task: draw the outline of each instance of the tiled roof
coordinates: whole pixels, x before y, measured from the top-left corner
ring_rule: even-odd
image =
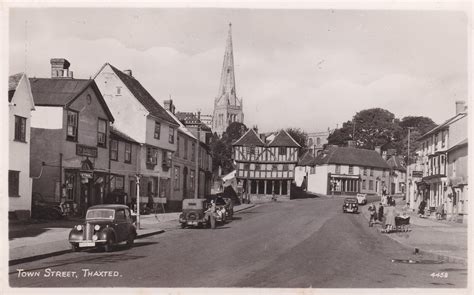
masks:
[[[110,127],[111,138],[116,139],[118,139],[124,141],[138,144],[138,142],[133,139],[126,134],[117,129],[113,126]]]
[[[402,171],[406,171],[406,170],[403,159],[399,156],[392,156],[387,160],[387,164],[393,169]]]
[[[316,157],[315,165],[332,164],[362,166],[379,168],[383,168],[387,169],[390,168],[386,161],[374,150],[361,149],[349,147],[330,147],[322,153]]]
[[[275,137],[268,145],[268,146],[273,147],[280,147],[278,146],[285,147],[300,147],[300,146],[285,130],[281,130]]]
[[[32,93],[35,105],[44,106],[68,106],[84,91],[90,86],[95,92],[99,100],[99,102],[103,107],[105,112],[108,116],[110,121],[114,120],[112,115],[93,79],[68,79],[46,78],[29,78]]]
[[[59,106],[64,106],[84,90],[94,80],[80,79],[63,79],[41,78],[29,78],[34,99],[36,105]]]
[[[427,132],[420,137],[419,136],[418,141],[422,140],[431,135],[439,131],[443,130],[447,128],[453,123],[466,116],[467,116],[467,113],[460,113],[456,115],[447,120],[443,123],[439,125],[431,130]]]
[[[234,143],[232,144],[235,146],[265,146],[264,142],[262,141],[256,133],[254,129],[251,128]]]
[[[166,110],[170,116],[174,119],[177,124],[179,124],[178,131],[179,131],[194,139],[196,139],[196,138],[191,131],[188,130],[185,126],[174,114],[167,110]]]
[[[11,102],[11,100],[22,77],[23,77],[24,73],[20,73],[13,75],[9,76],[9,86],[8,97],[8,101]]]
[[[314,165],[315,160],[316,158],[312,155],[312,151],[310,150],[308,150],[299,160],[297,166],[310,166]]]
[[[140,82],[133,77],[124,73],[113,66],[109,64],[114,72],[120,79],[125,85],[128,89],[147,110],[150,114],[165,121],[174,125],[177,123],[174,120],[166,111],[152,96],[141,84]]]
[[[194,113],[190,112],[178,112],[174,115],[178,118],[179,121],[183,122],[183,124],[188,125],[196,125],[200,124],[201,131],[202,130],[212,130],[207,125],[200,120],[199,119]]]

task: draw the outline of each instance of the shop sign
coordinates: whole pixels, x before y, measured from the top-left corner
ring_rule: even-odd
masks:
[[[423,171],[412,171],[412,177],[416,177],[420,178],[423,177]]]
[[[78,144],[76,144],[76,155],[90,157],[96,158],[98,153],[97,148],[98,147],[94,147]]]
[[[90,179],[92,179],[93,178],[92,173],[85,172],[81,172],[81,174],[80,172],[81,178]]]

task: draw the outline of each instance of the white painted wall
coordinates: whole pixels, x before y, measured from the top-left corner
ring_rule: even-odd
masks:
[[[111,112],[115,119],[114,124],[117,128],[125,133],[141,144],[146,142],[146,128],[148,112],[131,93],[115,73],[109,65],[106,65],[98,74],[94,79]],[[117,87],[120,87],[120,94],[117,93]]]
[[[31,111],[34,110],[34,105],[29,82],[27,76],[24,74],[18,85],[9,107],[9,170],[20,171],[19,178],[19,197],[9,197],[9,211],[22,210],[31,210],[31,204],[32,184],[30,176],[30,137],[31,115]],[[26,118],[26,142],[22,142],[14,141],[15,115],[21,116]]]
[[[308,187],[307,189],[309,192],[323,194],[327,194],[327,185],[328,169],[328,165],[325,165],[321,166],[316,166],[315,169],[315,173],[313,174],[308,174]]]
[[[31,127],[37,128],[50,129],[62,129],[63,119],[63,107],[54,107],[36,106],[34,111],[31,116]]]
[[[295,178],[295,182],[296,186],[300,187],[302,184],[304,177],[304,176],[306,176],[307,171],[309,175],[310,167],[306,166],[296,166],[294,171]]]

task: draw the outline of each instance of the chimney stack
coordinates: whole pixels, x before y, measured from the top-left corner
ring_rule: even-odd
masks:
[[[128,69],[123,71],[126,75],[133,77],[132,74],[132,70],[131,69]]]
[[[381,146],[375,146],[374,150],[380,155],[381,155]]]
[[[465,101],[456,101],[456,115],[460,114],[461,113],[465,112],[466,108]]]
[[[51,78],[59,78],[72,79],[73,77],[73,72],[69,70],[70,64],[66,59],[62,58],[52,58],[51,60],[50,58],[51,70]]]
[[[167,100],[165,100],[164,103],[164,108],[174,114],[175,112],[175,107],[173,103],[173,100],[171,99]]]

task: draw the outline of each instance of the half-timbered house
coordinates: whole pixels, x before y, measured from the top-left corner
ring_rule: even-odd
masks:
[[[238,181],[243,185],[245,196],[249,201],[267,200],[274,196],[282,196],[290,198],[291,184],[294,179],[294,170],[298,160],[298,153],[300,146],[286,131],[282,130],[268,143],[263,141],[252,128],[233,144],[233,158],[236,163],[236,176]]]

